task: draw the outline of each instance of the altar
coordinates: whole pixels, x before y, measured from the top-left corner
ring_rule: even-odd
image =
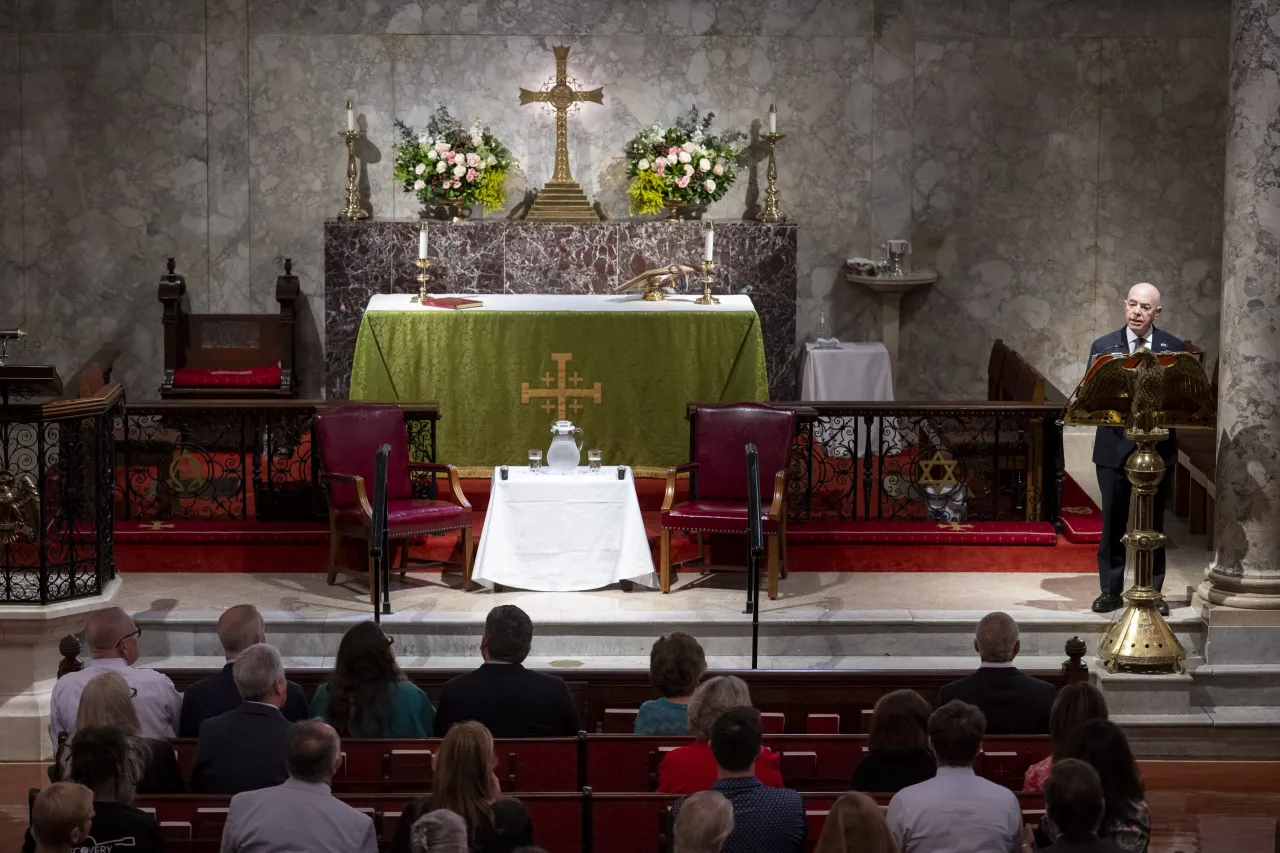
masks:
[[[404,294],[373,295],[361,320],[350,382],[350,399],[374,402],[439,401],[443,415],[437,428],[437,459],[465,468],[526,464],[528,451],[547,447],[551,422],[568,418],[584,430],[585,449],[602,449],[605,464],[659,469],[688,460],[687,403],[762,401],[769,397],[759,318],[748,295],[723,295],[717,305],[695,305],[693,295],[675,295],[650,303],[633,294],[601,295],[494,294],[478,296],[483,306],[463,309],[423,307]]]
[[[682,262],[697,266],[702,252],[704,222],[617,220],[603,222],[559,223],[488,219],[457,222],[430,222],[431,291],[467,295],[500,294],[601,294],[647,269]],[[418,220],[327,221],[324,225],[325,394],[329,399],[348,397],[357,336],[365,308],[374,294],[409,294],[417,291]],[[796,400],[799,354],[796,344],[796,224],[728,220],[715,222],[716,270],[715,294],[747,294],[756,312],[763,341],[770,399]],[[463,414],[444,408],[442,426]]]

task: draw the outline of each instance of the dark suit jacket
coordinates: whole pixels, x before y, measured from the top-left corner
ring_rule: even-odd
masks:
[[[1092,462],[1099,466],[1121,469],[1136,445],[1124,437],[1124,429],[1117,427],[1098,427],[1096,433]],[[1088,361],[1090,366],[1098,355],[1106,353],[1128,353],[1128,341],[1126,329],[1122,329],[1101,337],[1092,343]],[[1184,351],[1183,341],[1153,326],[1151,333],[1150,350],[1158,354]],[[1157,450],[1168,465],[1176,456],[1175,438],[1172,433],[1169,439],[1158,444]]]
[[[227,662],[222,670],[191,685],[183,694],[183,698],[178,737],[185,738],[194,738],[198,736],[201,724],[208,719],[238,709],[242,701],[232,675],[233,662]],[[302,687],[289,680],[287,699],[281,712],[287,721],[296,722],[309,718],[308,705]]]
[[[578,714],[565,682],[558,677],[525,669],[522,665],[490,662],[469,673],[451,679],[443,686],[434,724],[435,735],[442,737],[453,723],[471,720],[479,721],[487,727],[495,738],[556,737],[576,736],[580,728]]]
[[[229,795],[279,785],[288,778],[286,762],[287,742],[293,724],[285,719],[278,709],[261,703],[243,702],[239,708],[205,721],[200,730],[191,787],[193,793]]]
[[[1049,717],[1054,697],[1054,688],[1048,682],[1023,674],[1014,667],[983,667],[973,674],[943,687],[941,693],[941,703],[957,699],[976,706],[983,711],[987,721],[986,730],[987,735],[1047,734]]]

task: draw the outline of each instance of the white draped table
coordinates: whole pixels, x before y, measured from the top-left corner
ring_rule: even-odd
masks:
[[[630,467],[625,469],[624,479],[617,479],[617,466],[607,466],[593,474],[584,466],[568,474],[553,474],[545,467],[535,472],[526,466],[509,466],[508,479],[503,481],[497,468],[493,470],[491,495],[473,571],[473,581],[538,591],[577,591],[597,589],[626,580],[653,587],[658,584]]]
[[[838,347],[827,349],[817,347],[814,342],[808,342],[803,366],[801,399],[805,401],[876,402],[893,402],[892,370],[889,352],[882,342],[841,342]],[[852,430],[841,430],[837,425],[819,429],[816,437],[832,455],[848,455],[847,445],[852,443]],[[884,438],[884,451],[889,452],[899,449],[901,441],[892,427]],[[872,449],[877,448],[884,424],[877,418],[871,423]],[[861,442],[855,450],[861,456],[865,448]]]

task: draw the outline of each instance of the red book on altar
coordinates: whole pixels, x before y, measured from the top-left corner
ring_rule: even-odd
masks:
[[[459,297],[435,297],[427,300],[424,304],[425,306],[452,309],[463,309],[481,307],[484,303],[478,300]]]

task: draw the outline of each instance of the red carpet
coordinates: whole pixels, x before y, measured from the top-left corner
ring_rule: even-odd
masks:
[[[1064,536],[1069,542],[1095,545],[1101,541],[1102,519],[1101,510],[1078,483],[1068,474],[1064,479],[1061,514],[1064,528]]]

